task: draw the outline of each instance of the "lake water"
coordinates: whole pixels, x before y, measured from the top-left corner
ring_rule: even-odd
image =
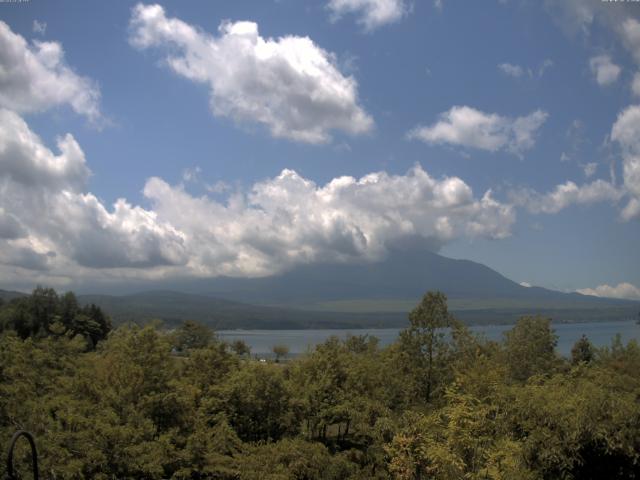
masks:
[[[400,329],[355,329],[351,330],[339,329],[299,330],[241,330],[221,331],[217,332],[221,339],[229,342],[240,339],[246,342],[251,348],[251,353],[263,357],[270,357],[273,345],[285,345],[289,347],[290,354],[295,355],[307,352],[311,348],[333,336],[343,339],[349,334],[356,335],[368,334],[379,338],[381,346],[388,345],[397,339]],[[557,350],[563,355],[568,356],[574,343],[584,334],[596,346],[600,347],[609,345],[616,334],[620,334],[624,343],[632,339],[640,340],[640,326],[633,321],[621,321],[617,322],[554,324],[553,328],[558,336],[558,343]],[[470,326],[471,331],[483,334],[488,340],[502,340],[504,332],[513,327],[509,325]]]

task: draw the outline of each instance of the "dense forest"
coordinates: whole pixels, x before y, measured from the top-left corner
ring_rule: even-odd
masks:
[[[145,326],[126,325],[113,329],[106,315],[96,306],[80,307],[72,293],[59,296],[53,290],[38,288],[31,296],[13,300],[0,306],[0,449],[4,452],[15,429],[27,429],[35,434],[40,454],[41,478],[94,478],[310,480],[317,479],[562,479],[640,478],[640,348],[635,340],[623,345],[618,336],[608,348],[594,348],[584,336],[575,345],[569,359],[557,355],[550,319],[524,316],[498,343],[476,336],[449,314],[444,295],[429,292],[410,313],[408,325],[394,344],[381,349],[373,336],[351,336],[343,341],[333,337],[305,355],[276,362],[257,362],[242,342],[229,345],[218,340],[213,332],[192,321],[170,331],[158,324]],[[29,469],[28,452],[23,444],[17,452],[23,472]]]

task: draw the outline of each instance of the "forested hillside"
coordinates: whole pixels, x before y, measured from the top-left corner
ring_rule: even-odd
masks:
[[[2,308],[4,332],[0,336],[0,450],[5,451],[12,432],[22,427],[34,433],[38,442],[42,478],[258,479],[263,480],[306,479],[565,479],[639,478],[640,469],[640,348],[635,340],[624,346],[617,338],[609,348],[595,349],[585,337],[576,343],[570,358],[559,357],[554,349],[556,339],[547,318],[523,317],[499,344],[476,337],[449,314],[444,295],[429,292],[410,314],[409,324],[395,344],[380,349],[375,338],[354,336],[342,341],[332,338],[305,356],[278,363],[253,360],[243,344],[222,344],[206,327],[190,322],[171,332],[154,327],[120,327],[93,342],[91,330],[63,329],[62,300],[40,318],[56,319],[47,326],[17,333],[6,305]],[[32,300],[23,309],[27,319],[40,303]],[[29,467],[23,450],[18,450],[23,471]],[[445,337],[438,328],[449,325],[453,334]]]

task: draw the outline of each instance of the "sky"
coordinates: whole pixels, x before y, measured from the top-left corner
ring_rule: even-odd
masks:
[[[640,3],[566,0],[436,1],[382,0],[168,1],[157,3],[31,0],[0,3],[0,288],[27,289],[39,284],[65,289],[100,291],[132,281],[153,288],[154,283],[221,276],[251,277],[271,275],[306,264],[375,262],[385,258],[393,246],[416,242],[446,256],[480,261],[521,284],[623,298],[640,297]]]

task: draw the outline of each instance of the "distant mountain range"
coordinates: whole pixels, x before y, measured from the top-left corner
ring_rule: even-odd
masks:
[[[414,303],[428,290],[441,290],[451,299],[507,299],[525,301],[559,302],[566,306],[595,306],[604,303],[601,298],[573,293],[565,293],[538,287],[524,287],[482,264],[467,260],[456,260],[426,251],[393,252],[382,262],[361,264],[307,265],[278,275],[254,279],[221,277],[208,280],[203,285],[208,293],[224,298],[257,304],[295,305],[307,307],[315,304],[356,299],[363,300],[409,300]]]
[[[2,290],[0,288],[0,299],[4,301],[9,301],[15,298],[18,298],[26,295],[25,293],[16,291],[12,291]]]
[[[170,326],[178,325],[184,320],[193,320],[205,323],[217,330],[230,329],[289,329],[312,328],[345,328],[395,326],[402,325],[406,320],[406,314],[383,314],[375,313],[306,311],[297,309],[266,306],[231,301],[209,296],[172,291],[164,291],[158,290],[121,296],[99,295],[81,295],[77,298],[82,304],[93,303],[104,309],[117,323],[128,322],[144,323],[158,318]]]
[[[326,328],[393,327],[406,325],[408,312],[427,290],[439,290],[447,294],[451,311],[466,323],[511,323],[523,315],[540,313],[560,322],[601,321],[637,318],[640,302],[586,296],[576,293],[565,293],[537,287],[524,287],[484,265],[466,260],[455,260],[427,251],[393,251],[386,260],[376,263],[303,266],[278,275],[253,279],[220,277],[206,280],[186,281],[178,285],[182,293],[173,289],[149,291],[126,295],[79,295],[80,302],[100,305],[118,322],[160,319],[171,325],[186,319],[201,321],[219,329],[244,328]],[[0,292],[0,297],[15,296],[17,292]]]

